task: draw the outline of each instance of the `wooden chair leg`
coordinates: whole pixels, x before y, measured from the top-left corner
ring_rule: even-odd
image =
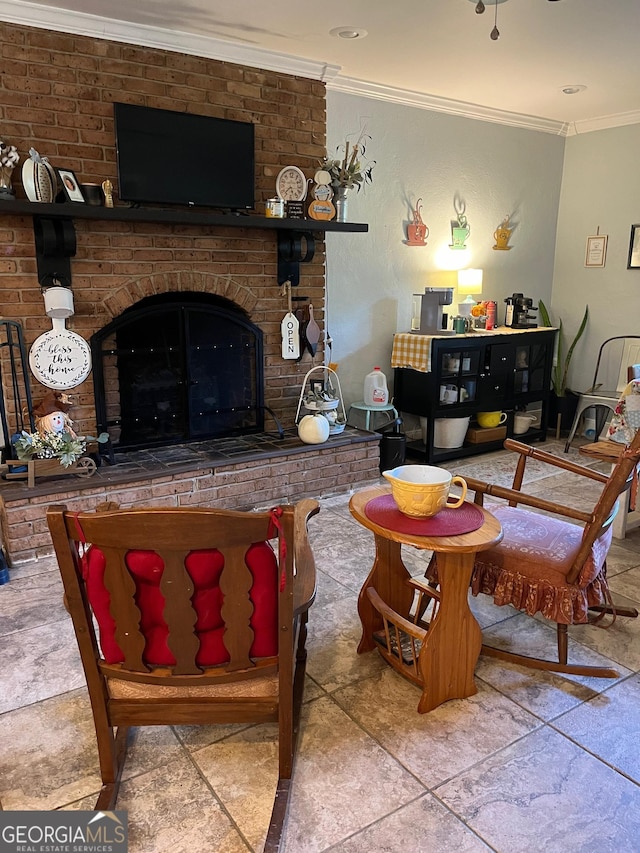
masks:
[[[557,635],[558,657],[558,662],[566,666],[568,658],[568,625],[557,623]]]
[[[127,750],[130,739],[130,729],[126,726],[120,726],[117,731],[114,743],[113,750],[116,771],[114,781],[104,782],[95,805],[95,811],[111,811],[115,809],[120,786],[122,773],[125,763]]]
[[[298,644],[298,657],[295,669],[293,690],[292,729],[290,733],[289,744],[279,742],[279,750],[289,749],[291,757],[291,766],[288,779],[280,776],[277,785],[275,799],[263,853],[278,853],[286,825],[291,789],[291,780],[297,749],[306,667],[306,651],[302,640],[302,651],[300,638]],[[306,636],[306,628],[308,613],[301,613],[300,634]],[[280,766],[282,767],[282,757],[280,757]]]

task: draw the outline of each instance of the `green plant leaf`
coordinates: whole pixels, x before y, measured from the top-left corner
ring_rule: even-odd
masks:
[[[587,304],[581,323],[573,340],[564,354],[566,345],[563,332],[563,321],[559,318],[556,354],[551,380],[552,387],[557,396],[561,397],[566,395],[569,366],[576,346],[585,331],[589,314],[589,309]],[[548,311],[542,300],[538,300],[539,312],[544,325],[548,327],[553,325]]]

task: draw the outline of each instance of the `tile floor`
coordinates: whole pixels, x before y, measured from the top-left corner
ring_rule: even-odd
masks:
[[[286,853],[474,853],[478,851],[567,853],[640,851],[640,620],[618,619],[612,628],[582,627],[571,629],[573,654],[583,661],[614,662],[621,675],[616,681],[539,673],[481,657],[476,668],[478,695],[446,703],[427,715],[417,715],[418,690],[387,667],[376,652],[356,656],[359,629],[355,598],[373,560],[373,538],[348,515],[348,496],[322,498],[322,511],[310,524],[319,577],[318,598],[310,613],[308,673],[299,752],[285,844]],[[13,568],[10,583],[0,587],[0,798],[3,809],[91,809],[99,786],[91,716],[70,622],[62,605],[60,584],[53,559],[47,558]],[[276,775],[275,726],[247,726],[152,728],[138,732],[127,766],[118,806],[129,813],[131,853],[244,853],[263,849]],[[554,648],[555,630],[480,596],[471,605],[486,634],[504,637],[514,634],[531,649]],[[608,570],[614,593],[640,605],[640,529],[613,543]],[[576,477],[533,468],[529,487],[551,498],[592,506],[591,488],[576,488]],[[449,464],[449,469],[506,483],[505,452]],[[424,570],[426,555],[408,549],[404,560],[415,574]],[[562,445],[547,441],[546,448],[560,454]]]

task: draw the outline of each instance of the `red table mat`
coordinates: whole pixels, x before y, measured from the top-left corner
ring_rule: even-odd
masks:
[[[383,495],[372,499],[365,506],[365,514],[370,520],[379,525],[395,532],[424,536],[445,536],[458,535],[471,532],[480,528],[484,521],[484,515],[479,507],[471,503],[465,502],[458,508],[445,507],[434,516],[422,519],[412,518],[400,512],[392,495]]]

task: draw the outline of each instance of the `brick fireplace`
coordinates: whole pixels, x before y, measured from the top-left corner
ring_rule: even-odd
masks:
[[[0,27],[0,43],[3,59],[2,138],[18,148],[22,163],[32,146],[56,167],[71,169],[82,184],[111,179],[119,205],[112,104],[118,101],[254,122],[256,141],[256,212],[263,213],[265,200],[274,194],[275,178],[284,164],[297,164],[311,177],[326,149],[325,87],[322,82],[178,53],[3,23]],[[280,325],[288,304],[277,281],[277,244],[275,231],[252,228],[249,216],[245,223],[212,227],[183,223],[75,219],[77,251],[70,261],[75,312],[66,325],[87,340],[147,297],[204,294],[231,302],[263,333],[264,401],[285,428],[292,429],[302,380],[314,362],[307,352],[299,362],[281,359]],[[43,484],[27,495],[24,484],[1,487],[3,538],[11,559],[24,559],[50,549],[42,510],[55,497],[77,507],[91,507],[108,496],[128,506],[146,502],[245,504],[254,494],[267,501],[333,491],[374,476],[377,468],[377,443],[361,445],[346,440],[338,447],[289,446],[280,461],[217,466],[123,482],[115,472],[92,486],[90,479],[80,488],[75,477]],[[35,256],[33,223],[30,215],[11,215],[3,206],[0,229],[0,315],[21,322],[27,347],[52,324],[45,314]],[[324,241],[318,232],[314,259],[301,269],[298,306],[311,302],[321,329],[324,321]],[[93,376],[69,392],[74,406],[71,414],[78,432],[96,434],[97,424]],[[186,140],[184,152],[171,152],[166,168],[192,169]],[[4,387],[9,421],[16,416],[10,387]],[[13,176],[17,199],[25,199],[18,168]],[[45,392],[31,377],[31,394],[36,402]],[[321,340],[314,363],[321,364],[324,353]]]

